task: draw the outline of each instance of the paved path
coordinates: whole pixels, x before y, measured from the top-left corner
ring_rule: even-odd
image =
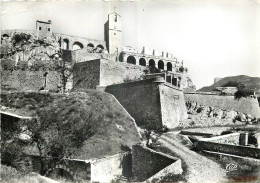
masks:
[[[227,181],[225,177],[226,175],[225,170],[223,170],[220,166],[220,165],[205,157],[200,155],[186,147],[180,142],[180,138],[178,138],[178,134],[168,133],[163,135],[159,138],[159,142],[161,143],[167,148],[182,159],[186,163],[187,167],[187,173],[185,176],[187,182],[192,183],[216,183],[225,182]]]

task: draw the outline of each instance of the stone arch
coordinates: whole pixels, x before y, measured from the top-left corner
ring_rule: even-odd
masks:
[[[95,52],[98,53],[102,53],[104,49],[104,47],[100,44],[96,46]]]
[[[87,46],[87,50],[89,53],[93,53],[94,51],[94,44],[90,43],[89,42]]]
[[[66,50],[70,49],[69,48],[69,40],[67,39],[63,39],[63,44],[62,48]]]
[[[164,62],[161,60],[159,60],[158,63],[158,69],[160,69],[164,70]]]
[[[168,62],[167,65],[167,71],[172,71],[172,63]]]
[[[127,59],[127,63],[134,64],[136,64],[136,60],[134,56],[128,56]]]
[[[150,59],[149,62],[149,66],[151,67],[155,67],[155,61],[152,59]]]
[[[78,50],[83,48],[84,47],[83,44],[77,41],[73,43],[72,49],[74,50]]]
[[[144,58],[140,58],[139,61],[139,65],[144,66],[146,66],[146,60]]]

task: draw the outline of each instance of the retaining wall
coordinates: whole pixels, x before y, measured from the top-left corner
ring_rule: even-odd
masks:
[[[260,117],[260,110],[258,102],[256,98],[245,98],[243,97],[239,99],[235,99],[234,96],[223,96],[211,94],[193,93],[186,93],[184,94],[186,102],[187,101],[191,101],[199,103],[201,105],[207,106],[209,107],[213,107],[229,111],[234,111],[241,112],[243,113],[252,115],[254,117]]]
[[[132,162],[133,180],[136,181],[144,181],[148,179],[151,181],[152,180],[159,179],[170,173],[173,174],[180,174],[182,173],[181,162],[179,159],[171,157],[171,156],[161,153],[155,151],[146,147],[139,145],[134,145],[133,148]]]
[[[247,157],[250,157],[260,159],[260,149],[251,147],[244,146],[234,145],[225,144],[212,142],[206,141],[198,141],[196,144],[197,149],[200,150],[204,150],[218,152],[230,154]]]

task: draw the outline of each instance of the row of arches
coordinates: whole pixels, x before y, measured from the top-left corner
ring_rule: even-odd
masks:
[[[164,63],[162,60],[159,60],[158,63],[158,69],[166,70],[171,71],[172,71],[172,64],[171,62],[167,62],[166,67],[166,69]],[[153,59],[151,59],[147,62],[149,63],[146,63],[146,59],[142,58],[140,58],[139,61],[139,65],[144,66],[149,65],[147,66],[154,67],[155,67],[156,63],[155,65],[155,60]],[[138,64],[135,62],[137,62],[135,57],[133,56],[128,56],[127,59],[127,63],[134,64],[134,65]]]
[[[74,51],[76,50],[83,49],[84,47],[84,45],[80,42],[77,41],[72,44],[72,48],[70,48],[70,43],[68,39],[63,39],[61,44],[62,49],[68,50],[71,49]],[[87,45],[87,51],[90,53],[102,53],[104,49],[104,46],[100,44],[95,47],[94,44],[90,43],[88,44]]]

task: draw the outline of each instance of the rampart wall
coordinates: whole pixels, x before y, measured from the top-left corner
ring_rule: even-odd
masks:
[[[164,125],[169,128],[173,128],[179,125],[180,120],[187,118],[186,108],[182,91],[171,87],[165,84],[161,83],[153,82],[153,79],[147,79],[149,80],[144,80],[126,83],[114,85],[107,86],[105,91],[114,95],[130,114],[136,121],[137,125],[140,126],[147,125],[147,124],[151,125],[155,128],[159,128]]]
[[[239,99],[235,99],[234,96],[223,96],[211,94],[206,94],[190,93],[186,93],[184,94],[185,98],[185,101],[190,101],[199,103],[200,105],[217,108],[220,109],[230,111],[235,111],[243,113],[253,115],[251,116],[260,118],[260,110],[258,102],[256,98],[245,98],[243,97]]]
[[[100,86],[105,86],[109,85],[122,83],[132,81],[143,79],[145,72],[144,72],[146,68],[141,66],[125,63],[115,62],[108,60],[103,59],[101,60],[100,79]]]
[[[125,83],[116,85],[106,86],[105,92],[110,93],[115,96],[118,100],[130,114],[136,121],[137,126],[141,126],[147,124],[148,122],[158,127],[162,127],[160,99],[158,87],[158,83],[150,82],[153,80],[141,80],[143,81]]]
[[[74,89],[84,88],[87,89],[87,88],[92,89],[96,89],[97,86],[104,86],[122,83],[129,81],[140,79],[144,76],[144,72],[145,68],[140,66],[133,65],[124,63],[114,62],[104,59],[97,59],[95,60],[87,61],[74,64],[73,73],[73,81]]]
[[[167,126],[169,128],[173,128],[178,126],[180,121],[187,118],[187,113],[184,98],[183,92],[180,90],[169,87],[171,86],[165,85],[159,85],[160,99],[161,108],[162,118],[163,125]]]

